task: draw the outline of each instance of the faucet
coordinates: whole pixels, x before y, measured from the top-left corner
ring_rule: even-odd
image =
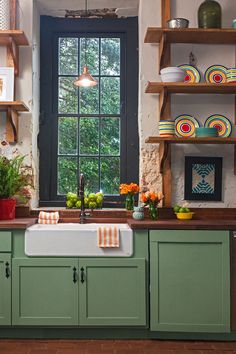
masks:
[[[84,174],[81,173],[80,175],[79,182],[78,194],[81,198],[81,203],[80,216],[79,214],[80,218],[80,224],[83,224],[85,221],[85,215],[84,198]]]

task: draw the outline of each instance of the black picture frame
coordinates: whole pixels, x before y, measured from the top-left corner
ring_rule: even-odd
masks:
[[[222,157],[217,157],[185,156],[185,179],[184,198],[185,200],[212,201],[222,201]],[[198,180],[199,178],[199,183],[195,184]],[[208,177],[209,181],[206,180]]]

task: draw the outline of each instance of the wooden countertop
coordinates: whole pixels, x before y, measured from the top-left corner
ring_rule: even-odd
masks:
[[[0,221],[0,230],[3,229],[25,229],[30,226],[36,223],[36,219],[34,218],[15,218],[17,219],[9,220],[4,220]]]
[[[218,220],[210,219],[192,220],[182,221],[175,219],[167,219],[165,220],[161,219],[156,221],[152,221],[148,219],[145,219],[140,221],[132,219],[128,219],[127,221],[130,227],[135,230],[140,229],[162,230],[165,229],[170,230],[168,229],[179,230],[183,229],[190,230],[236,230],[236,220]]]
[[[148,219],[145,219],[140,221],[129,218],[127,221],[123,218],[119,219],[111,218],[88,218],[88,222],[101,222],[106,223],[113,222],[127,222],[132,229],[136,230],[140,229],[161,230],[167,229],[178,230],[182,229],[191,230],[236,230],[236,220],[221,220],[207,219],[182,221],[175,219],[160,219],[156,221],[152,221]],[[37,218],[17,218],[12,220],[0,221],[0,229],[25,229],[30,226],[36,223]],[[66,218],[61,220],[64,222],[78,222],[77,219],[70,218]]]

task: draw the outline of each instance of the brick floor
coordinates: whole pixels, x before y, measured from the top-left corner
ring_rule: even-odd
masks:
[[[0,354],[236,354],[236,342],[217,342],[195,341],[184,341],[136,340],[0,340]]]

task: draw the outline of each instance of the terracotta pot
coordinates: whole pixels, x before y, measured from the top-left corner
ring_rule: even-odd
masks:
[[[9,199],[0,199],[0,220],[11,220],[15,218],[15,214],[16,200],[12,198],[7,198]]]

